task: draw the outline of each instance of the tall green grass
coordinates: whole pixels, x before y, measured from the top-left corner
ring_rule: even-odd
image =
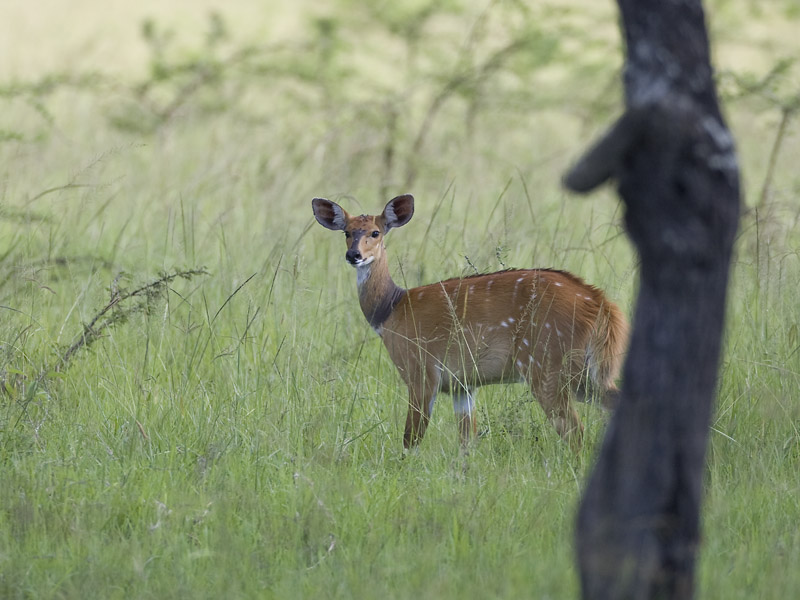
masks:
[[[616,108],[618,52],[611,10],[585,17],[578,6],[525,11],[496,2],[484,13],[458,2],[438,11],[373,13],[344,1],[329,15],[307,6],[291,44],[271,49],[237,38],[234,22],[222,41],[167,48],[161,56],[143,40],[150,75],[30,88],[25,80],[3,81],[0,171],[0,598],[329,597],[575,597],[579,591],[572,550],[573,514],[608,416],[594,406],[579,406],[588,441],[578,456],[561,442],[524,386],[494,386],[478,391],[479,427],[486,433],[467,458],[461,457],[449,397],[442,395],[421,449],[402,459],[405,392],[393,365],[358,310],[353,270],[343,262],[344,243],[313,224],[309,199],[323,195],[367,213],[381,209],[389,194],[411,192],[418,200],[413,222],[388,236],[391,271],[407,287],[475,271],[532,266],[566,268],[602,287],[629,313],[635,294],[637,261],[621,230],[621,209],[610,189],[585,200],[566,196],[559,186],[559,175]],[[768,202],[744,217],[732,276],[726,346],[710,445],[699,581],[703,598],[793,598],[800,589],[800,432],[800,328],[798,237],[797,121],[791,120],[773,171]],[[742,153],[746,199],[752,207],[760,192],[780,112],[756,94],[729,93],[730,119]],[[131,290],[177,271],[201,268],[209,275],[176,280],[149,301],[126,301],[108,311],[120,320],[62,365],[65,350],[120,290]],[[728,2],[712,5],[713,27],[723,41],[736,37],[725,27],[746,27]],[[485,63],[514,38],[522,44],[489,73]],[[457,88],[444,98],[416,146],[426,113],[449,84]],[[778,94],[790,94],[796,73],[791,68],[776,75]],[[732,73],[757,80],[769,72],[757,61]],[[219,62],[251,44],[259,61]],[[148,106],[177,99],[181,107],[162,119]],[[199,72],[213,74],[183,99],[181,86]],[[797,42],[785,38],[766,50],[791,55]],[[772,12],[752,16],[753,32],[777,18]],[[163,66],[186,68],[173,78],[164,76]],[[472,73],[469,84],[451,82],[461,72]],[[151,86],[144,101],[135,88],[144,81]],[[716,49],[723,66],[730,43]]]

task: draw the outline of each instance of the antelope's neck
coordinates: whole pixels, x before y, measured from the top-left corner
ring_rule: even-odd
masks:
[[[387,260],[383,258],[361,267],[357,267],[357,281],[360,305],[363,313],[374,330],[380,335],[383,324],[390,315],[395,307],[406,294],[406,290],[396,285],[389,274]]]

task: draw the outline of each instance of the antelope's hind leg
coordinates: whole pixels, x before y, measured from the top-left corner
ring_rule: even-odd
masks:
[[[615,384],[605,389],[600,388],[596,383],[592,381],[588,373],[585,371],[573,379],[573,386],[575,397],[579,402],[599,404],[605,410],[612,411],[618,406],[621,391]]]
[[[457,387],[452,393],[453,406],[457,422],[461,446],[464,450],[469,444],[472,439],[476,438],[476,420],[474,416],[474,411],[475,403],[473,389]]]
[[[571,402],[572,395],[570,391],[569,382],[564,380],[561,370],[550,360],[540,377],[529,381],[532,392],[558,433],[573,449],[578,450],[582,447],[583,435],[583,427],[577,412]]]

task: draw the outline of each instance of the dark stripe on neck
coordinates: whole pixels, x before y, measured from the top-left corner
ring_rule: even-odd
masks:
[[[396,306],[406,295],[406,290],[393,283],[393,288],[390,293],[386,294],[382,300],[377,305],[370,315],[366,315],[369,324],[375,329],[378,330],[390,315]]]

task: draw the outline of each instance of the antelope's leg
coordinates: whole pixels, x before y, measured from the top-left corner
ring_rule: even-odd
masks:
[[[467,446],[472,439],[476,437],[476,420],[473,413],[475,405],[474,396],[474,390],[470,389],[459,388],[452,392],[453,405],[458,427],[460,441],[462,448]]]
[[[562,438],[577,450],[582,446],[583,432],[583,427],[577,412],[571,403],[571,398],[568,385],[564,384],[559,370],[551,363],[550,367],[543,375],[540,381],[531,386],[532,392],[544,410],[548,418]]]
[[[438,378],[427,376],[420,382],[412,382],[408,383],[409,397],[409,403],[404,435],[404,448],[408,449],[418,444],[424,436],[426,430],[430,420],[438,388]]]

